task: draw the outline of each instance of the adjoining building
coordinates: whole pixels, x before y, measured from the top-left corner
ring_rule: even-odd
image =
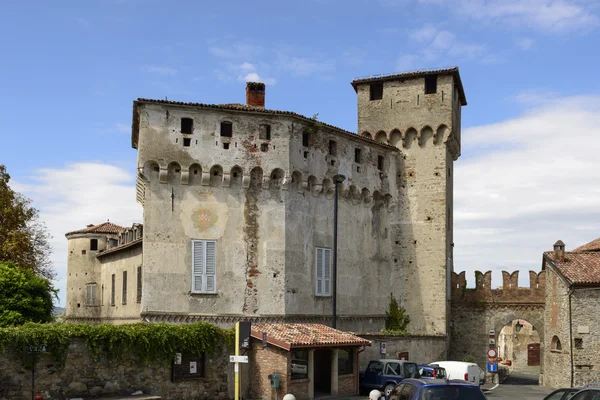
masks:
[[[67,288],[67,318],[120,323],[137,320],[178,322],[203,321],[227,325],[241,319],[263,322],[331,323],[334,177],[341,174],[338,231],[338,328],[371,333],[382,329],[391,294],[398,298],[412,320],[408,329],[414,334],[447,337],[449,323],[450,277],[453,267],[453,162],[460,156],[461,108],[467,103],[457,67],[357,79],[352,82],[358,102],[358,134],[292,112],[265,109],[265,84],[247,83],[245,104],[211,104],[139,99],[133,103],[132,145],[137,151],[137,201],[144,207],[143,223],[123,231],[103,224],[67,234],[70,249]]]
[[[542,384],[551,387],[577,387],[594,382],[600,382],[600,238],[568,252],[565,251],[565,244],[559,240],[554,245],[554,251],[543,253],[543,267],[546,271],[545,335],[543,373]]]

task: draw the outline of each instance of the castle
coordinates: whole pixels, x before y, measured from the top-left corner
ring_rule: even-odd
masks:
[[[358,133],[346,131],[294,112],[265,109],[265,84],[247,83],[245,104],[207,104],[141,99],[133,103],[132,145],[137,151],[137,201],[144,207],[143,223],[126,229],[108,222],[66,234],[69,244],[67,292],[67,317],[74,320],[113,322],[152,321],[187,322],[201,320],[228,325],[242,318],[260,322],[331,322],[333,223],[336,175],[346,178],[339,185],[337,268],[337,308],[339,329],[358,331],[379,331],[383,326],[392,293],[408,311],[411,333],[447,337],[449,332],[453,236],[453,163],[460,155],[461,107],[467,103],[457,67],[355,79],[352,83],[358,102]]]

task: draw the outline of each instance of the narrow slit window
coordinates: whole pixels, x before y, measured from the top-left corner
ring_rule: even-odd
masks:
[[[432,94],[437,92],[437,75],[430,75],[425,77],[425,94]]]
[[[309,145],[309,133],[307,132],[303,132],[302,140],[302,144],[304,147],[308,147]]]
[[[384,169],[384,157],[380,155],[377,158],[377,167],[380,171]]]
[[[329,142],[329,154],[333,156],[336,156],[337,154],[337,144],[335,141],[331,140]]]
[[[192,134],[193,128],[193,119],[189,118],[181,118],[181,133],[186,134]]]
[[[370,100],[381,100],[383,97],[383,83],[374,83],[370,85]]]
[[[220,136],[225,137],[232,137],[232,124],[231,122],[223,121],[222,123],[221,121],[220,132]]]
[[[355,161],[356,163],[360,163],[362,162],[361,157],[361,149],[359,148],[355,148]]]
[[[111,306],[115,306],[115,296],[116,282],[116,278],[115,274],[112,274],[111,277]]]

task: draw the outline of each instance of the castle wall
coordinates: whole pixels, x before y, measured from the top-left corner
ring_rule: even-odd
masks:
[[[139,322],[140,317],[141,305],[137,300],[137,279],[138,267],[142,266],[143,262],[142,258],[143,254],[141,242],[135,245],[116,251],[111,254],[107,254],[100,257],[102,275],[100,292],[101,307],[102,311],[101,314],[102,318],[114,323],[127,322]],[[123,272],[127,271],[127,286],[125,304],[123,304]],[[115,277],[115,300],[114,305],[111,304],[112,296],[112,277],[113,273]]]
[[[100,303],[100,293],[101,279],[99,263],[96,257],[99,251],[106,248],[106,235],[82,234],[75,234],[68,237],[67,288],[66,316],[70,318],[98,318],[101,312]],[[88,284],[96,284],[96,304],[88,304],[86,297],[86,288]],[[90,240],[95,238],[98,242],[97,251],[91,250]]]
[[[574,370],[574,386],[581,386],[591,383],[600,381],[600,319],[592,316],[596,316],[600,315],[600,289],[596,288],[594,289],[579,289],[575,290],[572,296],[572,315]]]

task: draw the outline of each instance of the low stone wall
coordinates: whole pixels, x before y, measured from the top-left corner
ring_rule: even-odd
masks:
[[[130,357],[123,356],[122,360],[109,359],[107,353],[100,353],[100,361],[94,361],[82,339],[75,339],[70,344],[65,365],[61,369],[48,354],[40,354],[36,363],[35,376],[35,392],[43,395],[44,399],[93,398],[103,396],[129,395],[140,390],[145,394],[159,395],[164,399],[229,399],[228,388],[229,353],[226,348],[224,351],[206,355],[205,364],[205,379],[177,382],[171,382],[172,368],[170,363],[155,363],[148,365],[142,365]],[[26,366],[27,361],[15,351],[7,348],[4,353],[0,353],[0,400],[31,400],[31,368]]]
[[[420,364],[424,364],[445,359],[446,347],[446,336],[398,336],[386,335],[379,333],[357,333],[357,335],[371,341],[371,346],[366,347],[364,351],[360,353],[360,370],[366,369],[370,360],[385,359],[393,359],[397,358],[398,353],[408,353],[408,359]],[[386,354],[380,354],[380,346],[383,341],[386,345]]]

